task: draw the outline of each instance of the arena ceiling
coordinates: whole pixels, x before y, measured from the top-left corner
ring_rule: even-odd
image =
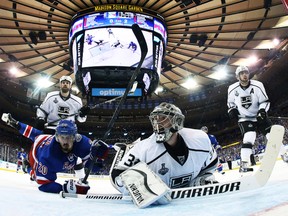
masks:
[[[55,83],[54,87],[58,89],[58,80],[63,75],[73,75],[69,68],[65,67],[70,58],[69,53],[68,38],[69,24],[72,17],[80,10],[98,5],[109,4],[126,4],[135,5],[156,11],[164,17],[168,28],[168,42],[165,59],[166,64],[162,71],[160,84],[165,90],[158,96],[177,96],[190,94],[194,91],[186,88],[181,85],[190,77],[198,82],[198,90],[205,89],[205,87],[226,82],[231,82],[235,80],[234,72],[237,65],[244,64],[251,64],[251,72],[258,73],[271,66],[271,62],[286,50],[287,38],[287,12],[281,0],[266,1],[260,0],[216,0],[212,1],[208,0],[197,1],[187,0],[103,0],[96,1],[90,0],[39,0],[35,1],[17,0],[2,0],[0,7],[0,55],[1,61],[0,66],[1,80],[5,82],[10,81],[14,83],[26,86],[32,85],[38,78],[44,75],[50,76],[50,81]],[[39,39],[35,45],[29,36],[30,32],[46,32],[46,39]],[[214,73],[221,68],[225,68],[227,72],[227,78],[218,78]],[[257,59],[255,64],[246,61],[254,55]],[[190,39],[191,35],[198,36],[198,41],[191,43]],[[19,71],[14,75],[9,72],[12,67],[16,67]],[[276,37],[281,42],[275,46],[272,42]],[[202,39],[202,46],[198,43]]]
[[[272,67],[275,61],[283,56],[286,51],[288,27],[287,12],[281,0],[267,1],[263,0],[176,0],[78,0],[2,0],[0,6],[0,77],[1,89],[22,101],[26,98],[28,88],[35,88],[34,84],[37,79],[47,75],[54,84],[44,91],[58,90],[58,80],[63,75],[69,75],[74,76],[68,64],[70,60],[68,38],[69,25],[72,17],[81,10],[98,5],[113,4],[124,4],[135,5],[158,12],[165,19],[168,30],[168,42],[159,86],[163,87],[163,92],[152,94],[152,98],[179,97],[196,94],[208,89],[212,90],[216,87],[229,84],[235,81],[235,70],[238,65],[244,64],[249,65],[252,75],[260,75]],[[198,83],[196,89],[188,89],[182,85],[191,77]],[[227,72],[226,77],[218,77],[215,72],[224,68]],[[36,33],[37,43],[31,41],[30,32]],[[16,68],[16,72],[11,73],[12,67]],[[278,43],[273,43],[274,39],[279,39]],[[226,86],[221,94],[227,91]],[[253,63],[250,62],[253,57],[255,58]],[[196,84],[191,84],[187,87],[191,87]],[[43,31],[46,36],[43,39]]]

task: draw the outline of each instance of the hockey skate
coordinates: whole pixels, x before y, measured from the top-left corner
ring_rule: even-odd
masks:
[[[241,163],[240,167],[239,172],[252,172],[253,170],[253,168],[249,168],[248,166],[248,162],[241,162]]]
[[[6,124],[18,130],[19,128],[19,122],[17,121],[13,118],[12,117],[10,113],[3,113],[2,116],[2,121],[6,122]]]

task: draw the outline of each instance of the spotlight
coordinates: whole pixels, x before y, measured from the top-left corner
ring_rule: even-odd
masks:
[[[264,8],[269,10],[272,4],[272,0],[264,0]]]
[[[64,63],[63,65],[63,69],[70,71],[71,71],[71,68],[66,64],[68,63]]]
[[[11,62],[17,62],[17,59],[14,55],[10,54],[9,53],[8,58]]]
[[[172,69],[172,67],[171,63],[165,60],[162,62],[162,72],[164,72],[168,71]]]
[[[248,42],[249,41],[253,39],[256,33],[257,32],[250,32],[247,37]]]
[[[197,43],[198,37],[196,34],[192,34],[190,37],[190,43]]]
[[[39,40],[46,40],[47,36],[46,37],[46,32],[44,31],[40,31],[39,30],[38,35]]]
[[[206,35],[200,35],[199,38],[198,46],[201,47],[203,46],[208,38],[208,36]]]
[[[201,4],[201,0],[194,0],[194,1],[197,6]]]
[[[33,44],[37,45],[38,41],[37,39],[37,35],[36,32],[30,32],[29,35],[30,39]]]
[[[182,0],[183,5],[186,6],[187,6],[193,2],[192,0]]]

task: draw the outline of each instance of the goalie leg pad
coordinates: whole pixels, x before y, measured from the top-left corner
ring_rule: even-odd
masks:
[[[123,183],[129,192],[135,205],[140,208],[144,208],[148,206],[153,203],[162,204],[168,204],[171,200],[169,193],[169,187],[146,165],[148,164],[141,162],[127,170],[120,175]]]

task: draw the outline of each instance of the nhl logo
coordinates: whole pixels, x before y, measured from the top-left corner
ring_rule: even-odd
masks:
[[[185,161],[185,156],[177,156],[178,159],[181,165],[183,165]]]

